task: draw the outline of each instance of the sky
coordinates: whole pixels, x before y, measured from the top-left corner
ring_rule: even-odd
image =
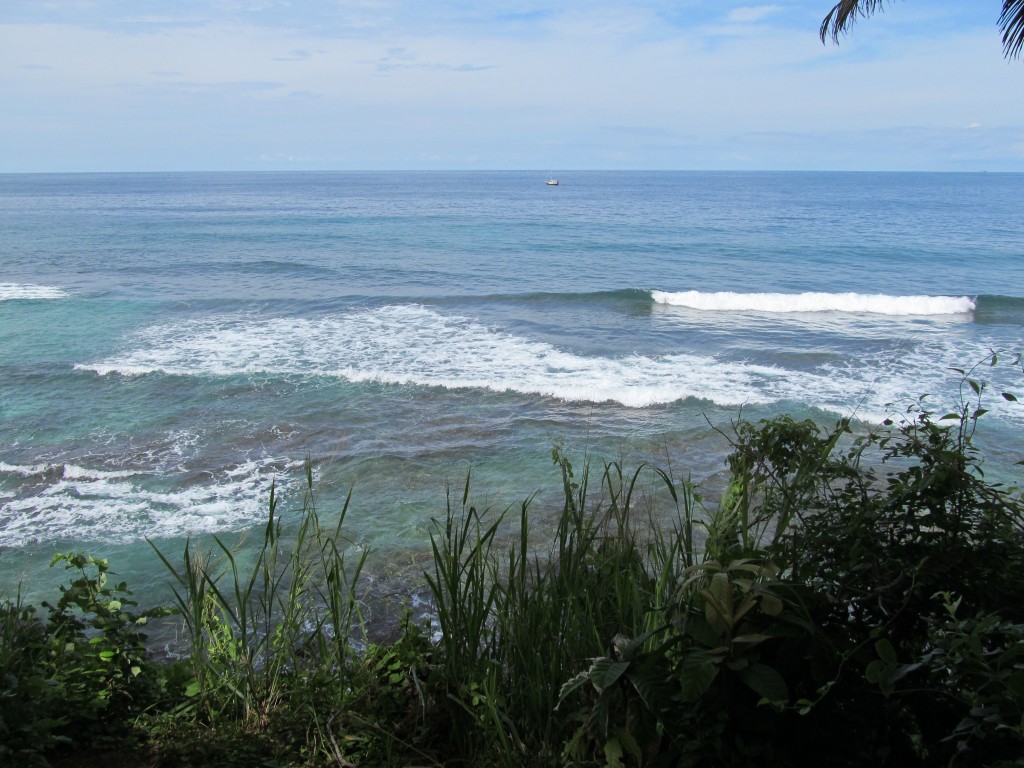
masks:
[[[0,0],[0,172],[255,170],[431,170],[452,169],[565,171],[570,169],[1024,171],[1024,62],[1004,59],[998,26],[1000,0],[894,0],[883,13],[857,23],[838,46],[820,41],[818,27],[835,0],[779,0],[763,4],[723,0],[200,0]]]

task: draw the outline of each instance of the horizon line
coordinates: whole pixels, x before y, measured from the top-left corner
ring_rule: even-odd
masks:
[[[230,169],[214,169],[167,169],[10,171],[0,170],[0,176],[59,175],[202,174],[262,174],[285,173],[303,174],[334,173],[370,173],[393,174],[435,173],[513,173],[546,175],[552,172],[540,169],[476,168],[418,168],[396,169],[372,168],[316,168]],[[559,171],[559,174],[620,173],[716,173],[767,174],[776,173],[810,174],[819,173],[865,174],[872,173],[913,174],[993,174],[1022,175],[1024,171],[1014,170],[886,169],[775,169],[771,168],[755,169],[711,169],[689,168],[653,169],[643,168],[579,168]]]

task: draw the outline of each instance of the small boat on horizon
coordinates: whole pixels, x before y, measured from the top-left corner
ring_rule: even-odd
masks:
[[[555,186],[559,185],[559,180],[551,175],[549,173],[549,176],[545,182],[545,184],[551,186]]]

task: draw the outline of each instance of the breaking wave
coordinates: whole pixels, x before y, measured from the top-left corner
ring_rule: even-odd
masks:
[[[0,301],[11,300],[37,300],[66,298],[68,294],[59,287],[30,284],[0,283]]]
[[[976,304],[974,299],[966,297],[912,295],[906,296],[877,294],[807,292],[798,294],[713,292],[688,291],[680,292],[651,291],[652,300],[658,303],[709,311],[734,311],[774,313],[823,312],[864,313],[898,316],[923,316],[968,314],[974,311]]]

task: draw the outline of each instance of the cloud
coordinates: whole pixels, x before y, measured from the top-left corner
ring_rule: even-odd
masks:
[[[612,133],[638,137],[655,138],[667,138],[673,136],[675,132],[666,128],[654,126],[620,125],[604,125],[602,130]]]
[[[433,62],[419,62],[416,55],[405,48],[397,47],[388,50],[388,54],[380,59],[375,67],[378,72],[389,72],[397,70],[408,70],[412,69],[459,72],[477,72],[495,68],[491,65],[478,65],[466,63],[457,65]]]
[[[745,23],[753,23],[777,13],[782,10],[781,6],[775,5],[764,5],[766,6],[746,7],[742,7],[734,9],[728,14],[728,20],[732,22]]]
[[[125,83],[122,87],[126,90],[134,93],[154,95],[167,94],[192,94],[206,96],[212,95],[219,96],[240,95],[273,91],[284,88],[285,84],[280,82],[248,81],[207,82],[183,80],[174,80],[149,84]]]
[[[284,83],[278,82],[248,81],[236,81],[232,82],[181,82],[173,83],[174,86],[190,90],[224,92],[228,91],[239,92],[245,92],[275,90],[284,87]]]
[[[296,164],[302,164],[308,161],[308,157],[299,156],[286,152],[276,152],[274,153],[262,153],[257,157],[260,163],[278,164],[282,162],[293,165]]]
[[[313,55],[310,51],[303,49],[292,49],[287,55],[281,56],[273,57],[273,61],[308,61]]]
[[[64,2],[46,18],[35,0],[0,0],[15,6],[0,27],[8,69],[0,84],[5,113],[0,123],[0,145],[19,148],[5,155],[0,170],[25,169],[165,167],[245,167],[301,166],[414,168],[429,163],[499,167],[776,168],[874,167],[959,168],[972,163],[1007,170],[1020,168],[1021,118],[1017,102],[1005,96],[1019,86],[1020,67],[1004,62],[992,19],[972,4],[937,0],[936,15],[949,22],[924,32],[916,3],[895,4],[836,47],[818,40],[822,0],[759,4],[714,0],[637,0],[626,5],[605,0],[518,0],[493,4],[470,0],[333,0],[323,3],[180,0],[156,16],[138,17],[136,0],[106,0],[74,9]],[[872,132],[904,130],[910,125],[934,132],[914,138]],[[140,160],[125,160],[128,143]]]

